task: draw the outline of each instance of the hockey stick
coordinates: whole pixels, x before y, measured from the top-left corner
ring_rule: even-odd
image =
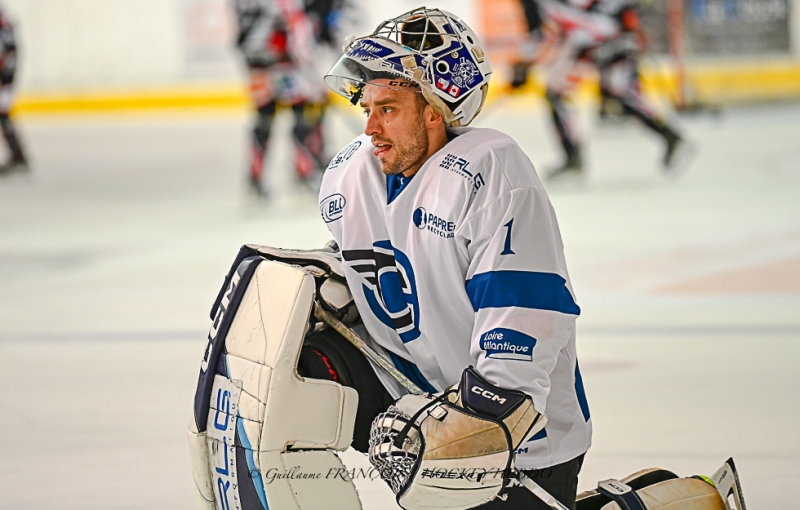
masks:
[[[521,472],[516,472],[517,478],[521,485],[527,489],[547,505],[556,510],[569,510],[568,508],[557,500],[545,490],[537,484],[530,478]]]
[[[332,328],[357,348],[371,361],[379,366],[397,381],[412,394],[423,394],[425,392],[403,374],[392,364],[372,349],[354,332],[330,313],[323,309],[320,305],[315,303],[314,312],[315,317],[324,322]]]
[[[379,366],[408,390],[412,394],[424,394],[423,390],[407,378],[388,361],[373,350],[354,332],[334,316],[322,308],[319,304],[315,302],[314,309],[314,316],[328,325],[363,353],[366,357]],[[520,484],[549,506],[555,510],[570,510],[558,501],[550,494],[522,472],[516,472],[515,476]]]

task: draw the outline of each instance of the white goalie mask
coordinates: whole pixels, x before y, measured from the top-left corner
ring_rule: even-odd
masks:
[[[487,96],[489,80],[492,72],[488,59],[476,34],[459,18],[448,12],[436,9],[419,8],[381,23],[371,35],[353,40],[344,49],[344,54],[326,75],[324,79],[329,88],[356,104],[360,100],[365,85],[374,80],[384,78],[399,78],[416,83],[427,101],[441,114],[447,126],[466,126],[477,116]]]

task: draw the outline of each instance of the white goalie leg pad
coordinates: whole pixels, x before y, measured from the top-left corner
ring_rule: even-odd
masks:
[[[207,436],[205,432],[201,433],[197,431],[197,428],[193,421],[190,423],[189,438],[189,448],[193,474],[193,478],[198,492],[200,508],[204,510],[214,510],[216,507],[211,474],[209,464],[209,453],[208,449]]]
[[[225,338],[225,351],[218,364],[211,389],[206,430],[210,485],[218,510],[272,508],[306,510],[334,508],[357,509],[361,506],[353,481],[335,474],[344,472],[344,466],[333,450],[345,450],[351,443],[358,399],[357,391],[334,382],[300,378],[296,369],[314,300],[316,286],[313,276],[300,267],[262,259],[247,283]],[[202,469],[195,467],[195,480],[202,497],[206,498]],[[200,453],[192,456],[202,458],[202,447]]]

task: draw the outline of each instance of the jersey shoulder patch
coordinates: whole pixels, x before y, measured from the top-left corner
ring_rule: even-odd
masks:
[[[346,205],[354,195],[354,190],[362,186],[376,186],[375,180],[382,176],[377,160],[372,153],[372,145],[368,136],[363,135],[358,137],[340,151],[331,161],[323,175],[320,191],[320,212],[323,219],[329,225],[343,216]]]
[[[503,181],[513,189],[529,187],[539,189],[544,189],[530,158],[513,138],[501,132],[491,129],[480,129],[480,136],[482,152],[478,153],[488,165],[491,161],[493,168],[493,173],[483,177],[496,181]],[[476,140],[472,143],[476,145],[480,141]]]
[[[444,154],[440,167],[458,173],[473,182],[473,195],[484,194],[483,201],[489,200],[515,188],[533,187],[542,188],[541,183],[529,158],[515,141],[509,136],[497,130],[486,128],[460,128],[452,131],[459,135],[441,150]]]
[[[325,170],[328,171],[333,170],[347,165],[359,152],[364,153],[364,152],[369,153],[368,150],[371,146],[370,139],[365,135],[360,135],[354,140],[338,152],[332,159]]]

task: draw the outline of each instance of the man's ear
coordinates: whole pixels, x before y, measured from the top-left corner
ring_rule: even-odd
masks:
[[[424,107],[425,108],[423,112],[423,119],[428,129],[433,129],[437,127],[444,122],[441,114],[429,104]]]

